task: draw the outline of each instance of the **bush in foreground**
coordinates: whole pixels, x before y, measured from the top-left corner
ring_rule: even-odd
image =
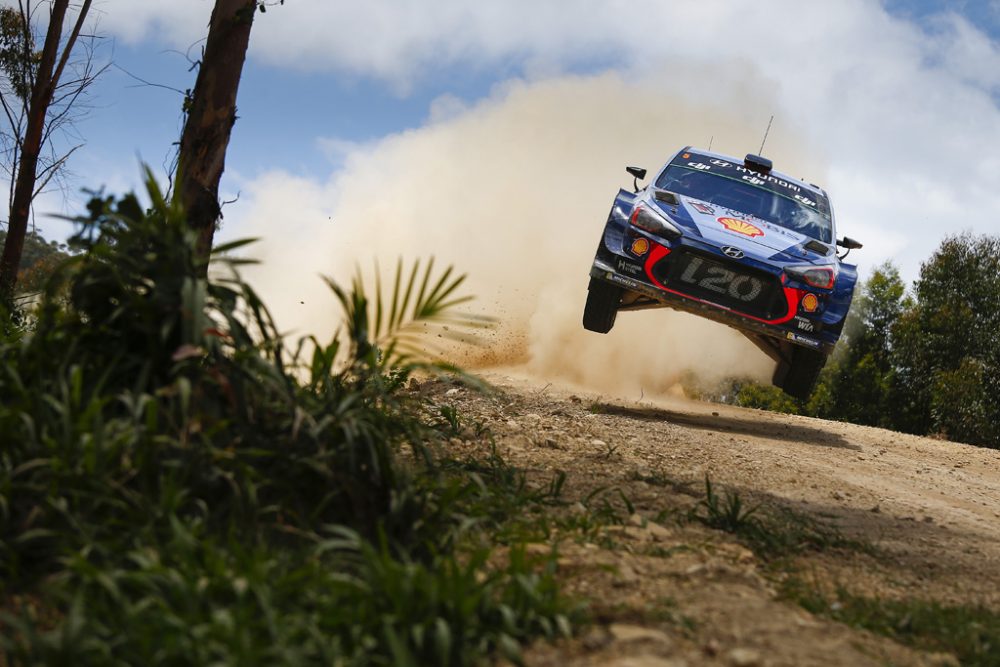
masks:
[[[324,663],[463,664],[497,649],[516,658],[518,645],[532,637],[568,633],[567,610],[544,563],[529,562],[515,547],[503,558],[490,558],[469,527],[503,517],[485,516],[486,496],[506,491],[475,476],[450,476],[433,455],[439,434],[418,403],[399,390],[410,372],[420,366],[406,344],[413,326],[448,318],[463,278],[417,266],[405,274],[399,266],[391,295],[369,302],[359,280],[350,292],[331,285],[347,315],[346,333],[325,344],[307,338],[288,348],[256,293],[236,275],[206,281],[182,212],[167,202],[149,177],[150,210],[144,210],[135,197],[93,199],[75,242],[83,249],[49,280],[30,333],[9,336],[0,345],[0,558],[5,612],[0,619],[0,643],[10,663],[83,664],[275,664]],[[216,249],[223,254],[242,242]]]

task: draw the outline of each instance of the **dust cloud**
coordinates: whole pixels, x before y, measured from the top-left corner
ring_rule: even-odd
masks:
[[[606,336],[584,331],[581,322],[591,260],[617,187],[631,187],[625,164],[656,170],[675,149],[690,144],[736,155],[757,151],[770,110],[766,101],[774,86],[742,70],[721,95],[706,82],[721,84],[717,71],[683,81],[657,74],[625,78],[616,74],[507,83],[472,107],[445,98],[435,105],[427,125],[365,145],[337,145],[339,167],[325,184],[286,174],[269,174],[246,188],[253,193],[238,231],[263,237],[264,245],[253,250],[264,264],[249,274],[285,330],[327,337],[338,327],[339,312],[319,273],[345,282],[357,265],[371,266],[375,257],[387,278],[397,259],[429,257],[468,274],[467,291],[477,296],[473,310],[499,318],[499,328],[484,335],[483,348],[464,352],[459,361],[475,366],[516,365],[538,377],[578,383],[602,391],[646,395],[668,391],[686,371],[708,380],[738,373],[767,380],[774,364],[735,330],[668,309],[620,314],[614,330]],[[806,151],[788,124],[771,130],[766,151],[780,170],[821,179],[821,166],[803,161]]]

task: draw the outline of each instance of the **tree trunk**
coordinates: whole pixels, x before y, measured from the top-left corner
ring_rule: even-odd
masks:
[[[9,216],[7,236],[0,262],[0,299],[9,300],[13,295],[27,229],[46,117],[56,83],[52,76],[59,44],[62,34],[62,26],[69,0],[56,0],[52,6],[46,37],[31,96],[26,129],[21,148],[21,153]],[[80,13],[86,13],[86,6]]]
[[[198,253],[207,263],[220,210],[218,198],[218,186],[224,169],[225,155],[236,118],[236,98],[256,7],[256,0],[216,0],[210,21],[208,36],[181,138],[175,192],[187,215],[188,223],[198,234]]]
[[[44,45],[32,88],[24,137],[21,144],[19,160],[9,214],[7,235],[0,261],[0,300],[7,301],[12,298],[16,284],[32,203],[36,193],[35,189],[39,157],[44,139],[48,111],[60,78],[88,13],[92,0],[83,0],[76,22],[59,57],[58,51],[69,0],[55,0],[52,4]],[[25,29],[28,30],[28,16],[24,15]]]

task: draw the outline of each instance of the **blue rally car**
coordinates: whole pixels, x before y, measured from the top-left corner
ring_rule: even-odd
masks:
[[[647,170],[629,166],[626,171],[634,177],[635,192],[618,191],[593,263],[583,322],[585,328],[603,334],[611,330],[619,311],[666,307],[687,311],[735,327],[777,362],[772,382],[794,397],[807,398],[842,331],[857,279],[856,266],[842,262],[848,251],[862,246],[851,238],[836,239],[833,212],[824,189],[772,170],[771,160],[750,154],[743,160],[688,147],[678,152],[645,188],[639,190],[638,181],[645,178]],[[846,249],[845,255],[837,256],[836,245]]]

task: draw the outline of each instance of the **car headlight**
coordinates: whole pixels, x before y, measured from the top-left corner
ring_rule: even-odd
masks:
[[[630,219],[630,223],[634,226],[662,237],[670,239],[677,239],[683,234],[678,228],[665,217],[655,212],[651,209],[641,205],[636,207]]]
[[[830,289],[834,286],[836,277],[835,270],[831,267],[821,267],[807,266],[805,267],[788,267],[784,270],[788,275],[801,281],[813,287],[824,289]]]

